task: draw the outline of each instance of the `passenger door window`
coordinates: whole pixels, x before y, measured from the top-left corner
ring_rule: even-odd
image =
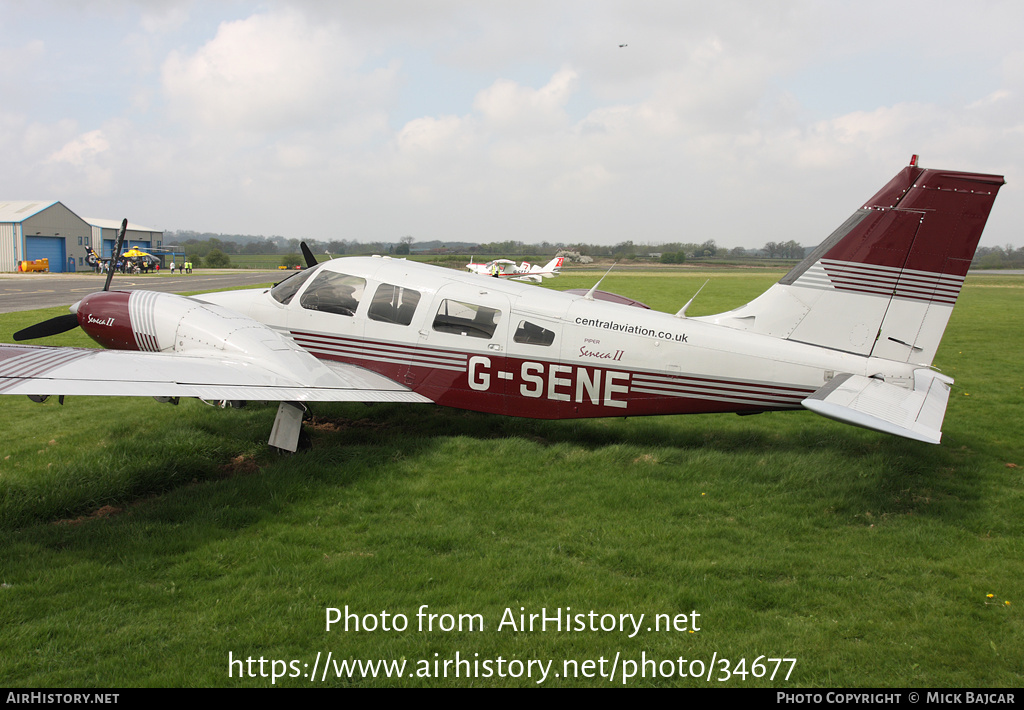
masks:
[[[455,334],[477,338],[491,339],[501,318],[501,311],[493,308],[449,299],[445,299],[441,303],[433,323],[433,329],[438,332]]]
[[[379,285],[367,312],[370,320],[407,326],[411,324],[417,305],[420,299],[420,292],[387,283]]]
[[[519,324],[513,336],[513,340],[517,343],[547,346],[552,345],[555,336],[554,332],[523,319]]]

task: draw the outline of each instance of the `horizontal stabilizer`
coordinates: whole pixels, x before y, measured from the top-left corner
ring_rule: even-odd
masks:
[[[914,370],[914,389],[910,390],[877,379],[846,373],[840,374],[801,403],[804,407],[823,416],[846,423],[932,444],[940,444],[941,428],[953,379],[926,368]]]

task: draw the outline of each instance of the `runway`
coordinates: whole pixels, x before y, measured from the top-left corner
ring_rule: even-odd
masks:
[[[57,306],[69,306],[90,293],[102,290],[106,276],[89,273],[59,274],[38,273],[0,274],[0,313],[5,313]],[[174,293],[217,290],[274,283],[295,272],[277,270],[204,270],[185,275],[130,275],[114,274],[111,290],[130,290],[141,289]]]

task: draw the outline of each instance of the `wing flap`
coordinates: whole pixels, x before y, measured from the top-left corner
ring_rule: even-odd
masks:
[[[823,416],[846,423],[932,444],[940,444],[941,428],[953,379],[926,368],[914,370],[914,386],[912,390],[867,377],[848,373],[841,373],[801,403],[804,407]]]

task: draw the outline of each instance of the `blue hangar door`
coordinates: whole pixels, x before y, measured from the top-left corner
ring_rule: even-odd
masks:
[[[60,237],[44,237],[28,236],[26,242],[27,261],[45,258],[49,260],[49,272],[62,272],[66,271],[65,246],[65,239]]]

